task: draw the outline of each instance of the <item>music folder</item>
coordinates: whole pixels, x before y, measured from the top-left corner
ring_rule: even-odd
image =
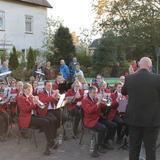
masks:
[[[65,103],[63,103],[65,98],[65,94],[61,94],[59,100],[57,104],[57,107],[56,105],[54,109],[58,109],[64,107],[63,104]]]

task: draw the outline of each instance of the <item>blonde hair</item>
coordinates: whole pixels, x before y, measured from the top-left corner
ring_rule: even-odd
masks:
[[[74,83],[72,84],[72,88],[74,88],[76,84],[80,84],[79,85],[82,90],[82,85],[80,81],[78,80],[74,81]]]
[[[87,82],[85,78],[81,75],[78,75],[77,77],[79,82],[87,84]]]
[[[32,85],[29,83],[25,83],[23,87],[23,90],[25,90],[29,88],[33,89],[32,88]]]

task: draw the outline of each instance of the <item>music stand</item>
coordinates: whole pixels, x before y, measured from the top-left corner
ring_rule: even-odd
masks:
[[[35,71],[35,72],[38,76],[38,81],[42,80],[40,79],[42,78],[44,78],[42,77],[46,75],[40,71]]]

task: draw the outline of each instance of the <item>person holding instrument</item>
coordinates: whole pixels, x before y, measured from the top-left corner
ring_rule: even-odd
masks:
[[[82,87],[81,83],[78,80],[76,81],[72,84],[72,89],[69,89],[66,94],[67,103],[67,105],[68,103],[67,108],[72,117],[74,117],[73,131],[75,138],[77,135],[77,133],[79,124],[81,117],[81,100],[83,99],[84,91],[81,89]]]
[[[47,142],[46,147],[44,154],[47,155],[51,154],[50,153],[50,149],[54,143],[53,138],[50,127],[49,122],[47,119],[42,118],[35,115],[32,115],[32,110],[36,110],[35,109],[40,106],[40,102],[36,96],[35,98],[32,94],[32,87],[29,83],[25,83],[23,87],[23,95],[18,96],[17,98],[17,102],[19,109],[19,116],[18,120],[19,126],[20,129],[24,130],[28,128],[33,127],[41,130],[44,132],[46,139]],[[23,135],[23,132],[22,133]]]
[[[139,155],[142,142],[144,142],[146,154],[146,160],[156,160],[156,143],[159,131],[160,121],[160,76],[155,74],[151,73],[152,69],[152,63],[151,59],[147,57],[143,57],[139,62],[139,69],[136,73],[126,76],[124,85],[122,88],[122,94],[124,95],[128,95],[129,99],[128,100],[128,105],[126,113],[126,122],[129,127],[129,136],[130,140],[129,141],[130,145],[129,152],[129,160],[139,160]]]
[[[98,90],[95,86],[93,86],[89,88],[89,92],[87,96],[82,100],[83,118],[83,122],[85,127],[89,128],[94,131],[97,132],[98,132],[98,141],[94,148],[93,154],[92,155],[93,157],[97,157],[99,156],[98,152],[103,153],[105,153],[105,151],[104,149],[106,148],[105,143],[105,136],[107,132],[107,128],[108,124],[105,119],[104,120],[101,116],[101,110],[106,107],[105,103],[101,98],[97,98],[97,94]]]

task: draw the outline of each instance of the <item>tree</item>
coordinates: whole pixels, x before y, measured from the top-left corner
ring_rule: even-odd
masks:
[[[9,67],[12,71],[13,70],[17,69],[19,65],[18,56],[17,52],[15,47],[14,46],[10,55],[9,62]]]
[[[59,19],[60,18],[55,19],[52,17],[47,19],[47,24],[46,29],[44,33],[44,37],[45,37],[43,42],[43,46],[47,48],[48,51],[53,51],[54,49],[54,39],[55,33],[60,26],[61,25],[63,24],[63,21]]]
[[[27,69],[29,70],[34,68],[36,60],[36,54],[34,50],[30,47],[27,55]]]
[[[103,74],[103,72],[107,72],[103,70],[105,69],[110,70],[108,69],[112,67],[111,66],[115,63],[117,59],[116,46],[116,38],[114,34],[112,33],[114,32],[107,32],[105,33],[104,33],[100,41],[100,44],[99,45],[95,51],[94,55],[93,56],[93,60],[94,68],[97,73],[99,73]]]
[[[71,57],[75,55],[75,47],[73,43],[72,37],[70,33],[68,28],[61,25],[58,29],[55,34],[54,41],[54,52],[55,50],[54,58],[56,63],[59,63],[59,61],[61,58],[65,59],[68,64],[69,62],[71,58]]]
[[[111,30],[117,35],[121,37],[123,44],[123,48],[125,51],[128,60],[129,59],[138,59],[143,56],[149,56],[154,59],[155,59],[155,53],[154,53],[156,46],[159,46],[160,42],[160,20],[159,22],[160,16],[160,1],[156,0],[117,0],[115,1],[111,0],[107,0],[106,3],[105,11],[99,17],[96,22],[97,27],[100,31],[107,32],[105,31]],[[97,6],[95,6],[95,11],[97,10]],[[98,0],[96,0],[97,3]]]

